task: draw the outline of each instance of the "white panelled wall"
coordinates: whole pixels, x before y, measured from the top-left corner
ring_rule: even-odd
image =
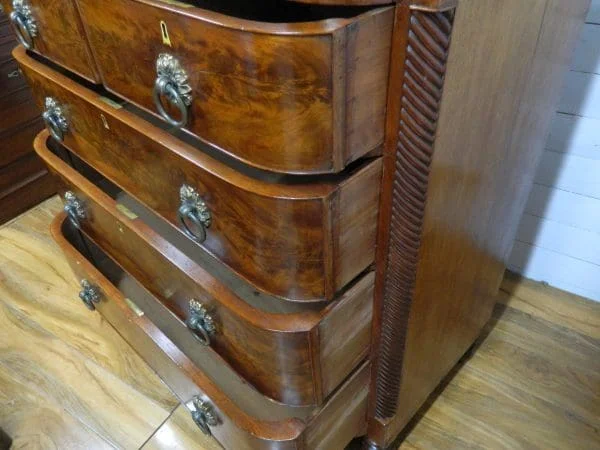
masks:
[[[580,42],[573,56],[572,67],[566,77],[561,101],[555,115],[548,140],[508,263],[510,269],[532,279],[546,282],[553,286],[596,300],[600,302],[600,0],[592,0],[592,5],[581,34]]]

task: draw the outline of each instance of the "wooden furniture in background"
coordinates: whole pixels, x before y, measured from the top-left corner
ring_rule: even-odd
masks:
[[[366,447],[388,447],[479,335],[492,314],[493,301],[549,123],[561,79],[588,0],[412,0],[380,6],[379,1],[294,3],[285,0],[164,2],[153,0],[69,0],[72,26],[80,30],[102,85],[93,85],[70,72],[76,61],[60,61],[35,28],[53,17],[45,3],[3,0],[30,53],[19,47],[14,53],[33,89],[49,130],[38,135],[34,148],[61,180],[66,213],[54,219],[53,234],[81,281],[80,297],[88,308],[97,310],[130,342],[188,408],[200,429],[231,449],[342,449],[353,437],[367,434]]]
[[[33,151],[32,140],[43,127],[42,119],[33,99],[16,61],[11,57],[11,50],[17,44],[7,16],[0,10],[0,223],[5,222],[28,209],[56,192],[56,184],[41,161]]]

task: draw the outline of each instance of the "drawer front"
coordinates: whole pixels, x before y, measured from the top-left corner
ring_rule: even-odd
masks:
[[[10,22],[9,24],[8,19],[7,17],[5,21],[0,21],[0,42],[2,42],[6,39],[10,37],[13,42],[15,41],[12,37],[12,31],[10,27]],[[6,55],[4,53],[0,53],[0,58],[1,58]]]
[[[25,122],[29,121],[40,115],[40,111],[32,97],[31,91],[26,87],[21,88],[23,89],[18,90],[7,96],[0,96],[0,134],[6,133]]]
[[[160,111],[153,96],[158,76],[180,93],[189,117],[184,127],[190,133],[249,164],[277,172],[294,173],[324,173],[340,171],[347,163],[377,148],[382,141],[393,13],[393,8],[380,8],[345,19],[316,21],[309,23],[267,23],[237,19],[177,2],[153,0],[79,0],[80,8],[104,84],[109,89],[153,113]],[[177,108],[167,108],[166,112],[176,121],[183,119]],[[170,75],[180,69],[186,73],[176,84]],[[328,8],[295,5],[298,12]],[[158,74],[157,63],[161,54],[170,55],[161,59],[161,68]],[[157,92],[168,92],[166,87],[159,87]]]
[[[47,170],[43,162],[37,156],[33,151],[29,154],[24,156],[18,160],[5,167],[0,170],[0,198],[5,196],[31,181],[45,174]]]
[[[38,133],[44,126],[42,120],[37,117],[32,120],[22,124],[1,134],[0,135],[0,140],[3,144],[0,148],[0,168],[4,167],[28,153],[33,153],[33,141]]]
[[[20,42],[31,50],[66,68],[88,80],[95,83],[99,82],[99,78],[83,28],[81,20],[74,0],[0,0],[6,13],[10,16],[13,28]]]
[[[10,33],[0,37],[0,61],[5,61],[12,58],[11,53],[13,49],[17,44],[17,42],[13,36],[13,33],[10,27],[10,24],[6,24],[5,28]]]
[[[201,344],[186,326],[195,314],[190,299],[199,300],[209,313],[214,331],[207,337],[211,347],[221,355],[245,378],[264,394],[278,401],[294,405],[320,404],[367,355],[370,338],[370,325],[374,277],[372,273],[365,276],[336,301],[322,309],[290,312],[272,312],[252,307],[150,227],[141,217],[114,200],[48,150],[44,143],[45,131],[36,141],[36,150],[54,172],[62,178],[67,190],[75,194],[78,202],[85,206],[80,225],[87,235],[128,272],[144,282],[145,286],[163,302],[165,310],[170,312],[159,327],[193,360],[197,358],[196,351]],[[197,336],[205,339],[206,327],[196,332]]]
[[[104,263],[102,254],[80,235],[65,219],[65,214],[60,214],[52,223],[52,235],[63,251],[78,279],[82,281],[82,297],[103,315],[173,390],[193,411],[200,402],[210,411],[213,418],[207,426],[206,420],[202,420],[205,429],[227,449],[260,450],[283,449],[310,450],[317,449],[342,450],[353,437],[364,432],[370,367],[367,363],[362,365],[321,408],[311,410],[287,407],[268,400],[249,387],[207,350],[204,355],[204,366],[198,366],[184,355],[153,322],[154,316],[148,307],[148,293],[140,286],[130,281],[128,275],[118,273],[118,269]],[[112,273],[102,272],[100,268]]]
[[[20,71],[17,62],[13,59],[0,63],[0,96],[8,95],[13,92],[25,86],[25,81]]]
[[[20,48],[14,53],[31,86],[38,104],[43,105],[46,97],[53,97],[61,106],[68,124],[64,136],[64,144],[104,176],[171,223],[183,233],[180,207],[190,204],[189,197],[181,203],[182,185],[192,186],[204,202],[194,207],[197,212],[205,205],[210,215],[209,227],[197,227],[197,243],[258,289],[283,299],[294,301],[319,301],[330,300],[353,279],[373,262],[381,165],[381,160],[370,161],[348,174],[331,176],[318,183],[297,182],[289,185],[285,177],[261,174],[250,176],[221,163],[111,102],[107,102],[94,93],[27,57]]]

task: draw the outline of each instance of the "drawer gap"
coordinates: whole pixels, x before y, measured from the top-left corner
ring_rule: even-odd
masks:
[[[231,399],[235,399],[236,405],[253,417],[260,420],[266,420],[294,418],[304,419],[315,413],[316,407],[297,407],[280,404],[269,399],[261,394],[253,388],[244,380],[218,355],[208,347],[199,346],[196,351],[202,364],[199,368]],[[82,233],[75,229],[69,221],[64,221],[62,228],[62,234],[67,241],[122,293],[123,297],[136,305],[137,309],[133,314],[139,317],[143,315],[154,324],[160,322],[161,309],[154,306],[161,302],[149,292],[133,277],[121,268],[90,239]]]
[[[174,229],[173,225],[165,221],[99,173],[73,153],[49,139],[48,144],[49,149],[119,204],[121,212],[132,220],[139,220],[165,239],[172,245],[210,273],[221,282],[226,285],[237,295],[253,307],[270,313],[291,314],[300,312],[319,311],[326,307],[326,302],[297,303],[293,302],[283,302],[277,298],[258,291],[241,279],[216,258],[198,246],[190,246],[186,238]],[[182,311],[178,311],[178,316],[183,317]]]

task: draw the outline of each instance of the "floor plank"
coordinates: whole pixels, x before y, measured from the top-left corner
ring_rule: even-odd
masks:
[[[46,396],[42,395],[22,384],[18,378],[13,378],[4,370],[0,368],[0,423],[4,429],[13,439],[13,449],[45,450],[60,449],[80,449],[84,448],[101,450],[113,448],[110,444],[88,428],[71,415],[63,410]]]
[[[222,450],[222,447],[212,438],[206,436],[199,432],[198,428],[192,419],[188,409],[184,405],[180,405],[164,424],[157,431],[148,442],[144,445],[143,450]]]
[[[15,439],[14,448],[103,449],[113,446],[122,448],[212,450],[220,448],[217,443],[199,432],[185,407],[180,405],[159,379],[107,323],[81,305],[77,296],[77,282],[48,233],[49,220],[62,207],[56,197],[0,229],[0,425]],[[463,360],[444,384],[445,389],[431,398],[394,447],[403,450],[523,449],[600,450],[600,304],[509,274],[504,279],[493,317],[475,351]]]
[[[501,301],[514,308],[549,321],[572,329],[596,339],[600,339],[600,310],[599,303],[556,289],[544,284],[525,279],[513,273],[507,272],[501,287],[503,295],[500,296]]]
[[[88,311],[78,299],[77,281],[56,245],[52,241],[48,229],[51,219],[61,207],[60,201],[54,198],[0,229],[0,371],[4,377],[18,380],[19,390],[56,405],[60,423],[70,423],[72,427],[90,430],[81,437],[94,433],[95,439],[122,448],[139,448],[169,416],[179,403],[158,377],[99,314]],[[11,427],[0,424],[15,440],[26,439],[26,429],[7,419]],[[78,444],[72,442],[71,448],[90,448],[85,438]],[[3,385],[2,392],[10,398],[18,396]],[[14,409],[12,418],[20,414]]]

